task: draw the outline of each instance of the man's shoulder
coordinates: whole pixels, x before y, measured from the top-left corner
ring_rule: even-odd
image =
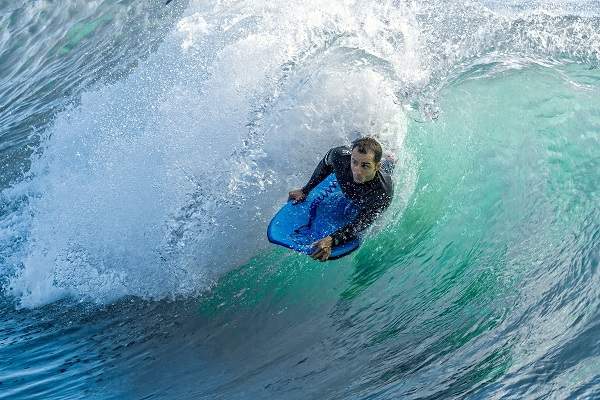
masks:
[[[331,154],[337,156],[351,156],[352,152],[352,150],[347,146],[337,146],[339,147],[335,147],[330,150]]]
[[[337,147],[331,148],[328,152],[326,157],[329,164],[333,164],[340,161],[350,157],[352,153],[350,148],[347,146],[339,146]]]
[[[378,175],[380,184],[382,191],[386,193],[390,198],[393,196],[393,181],[391,175],[387,173],[379,171],[377,175]]]

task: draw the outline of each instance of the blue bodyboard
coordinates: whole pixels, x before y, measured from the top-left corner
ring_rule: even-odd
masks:
[[[314,250],[311,244],[333,233],[355,219],[359,209],[344,195],[337,181],[335,174],[331,174],[312,190],[304,201],[296,204],[289,201],[278,211],[269,224],[267,234],[269,241],[304,254],[311,254]],[[360,245],[360,237],[349,242],[333,247],[329,260],[342,257],[357,249]]]

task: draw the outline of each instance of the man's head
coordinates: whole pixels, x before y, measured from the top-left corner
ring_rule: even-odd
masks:
[[[373,179],[380,167],[380,163],[382,156],[382,149],[380,144],[374,139],[370,137],[364,137],[356,140],[352,143],[351,168],[354,181],[358,183],[362,183],[367,182]]]

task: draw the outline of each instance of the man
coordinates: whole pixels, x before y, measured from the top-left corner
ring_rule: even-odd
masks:
[[[318,165],[306,186],[289,192],[289,198],[297,203],[305,200],[308,193],[329,175],[334,172],[344,195],[353,202],[359,211],[355,219],[349,224],[341,228],[332,234],[314,243],[314,252],[310,255],[313,259],[324,261],[328,259],[331,254],[332,246],[342,244],[355,238],[358,233],[372,224],[381,212],[385,210],[391,202],[393,191],[392,181],[389,174],[381,171],[382,147],[376,140],[370,137],[363,137],[353,142],[351,147],[343,146],[330,149]]]

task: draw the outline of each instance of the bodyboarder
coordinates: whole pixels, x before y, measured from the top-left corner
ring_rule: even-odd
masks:
[[[314,250],[311,256],[314,260],[326,261],[331,254],[332,246],[336,246],[356,238],[358,234],[372,224],[381,213],[390,205],[393,195],[393,185],[391,177],[387,171],[393,168],[393,161],[389,159],[384,160],[388,168],[382,168],[382,148],[378,141],[370,137],[363,137],[354,141],[351,146],[341,146],[330,149],[319,163],[309,181],[303,188],[289,191],[289,199],[296,203],[304,201],[309,192],[328,176],[334,172],[343,193],[359,210],[355,218],[348,224],[342,227],[333,233],[313,243]]]

